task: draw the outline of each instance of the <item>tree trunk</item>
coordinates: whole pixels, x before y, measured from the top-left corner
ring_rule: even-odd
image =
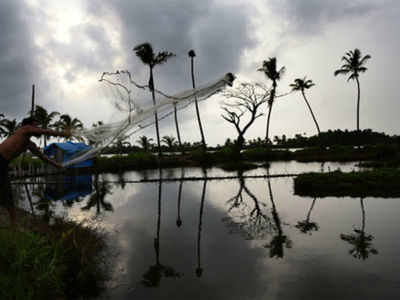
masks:
[[[270,142],[269,137],[269,131],[270,119],[272,108],[272,102],[270,106],[269,104],[269,110],[267,120],[266,134],[266,138],[265,139],[268,144]]]
[[[157,140],[158,150],[159,156],[162,156],[161,146],[160,141],[159,128],[157,111],[155,110],[154,114],[155,118],[156,136]],[[154,88],[153,69],[154,68],[150,67],[150,75],[149,86],[151,90],[152,94],[153,106],[154,108],[156,105],[155,93]]]
[[[276,83],[277,82],[273,81],[273,87],[271,91],[270,98],[268,102],[268,104],[269,110],[267,119],[266,136],[266,142],[269,143],[270,143],[269,136],[269,132],[270,120],[272,108],[274,102],[276,87]]]
[[[206,151],[206,144],[203,130],[200,116],[197,98],[197,96],[195,96],[195,105],[198,123],[200,131],[203,148],[204,152]],[[194,68],[194,59],[192,56],[191,61],[191,71],[192,83],[193,89],[197,88],[195,87]]]
[[[317,127],[318,135],[320,135],[320,129],[314,114],[308,101],[305,95],[304,91],[302,91],[302,94],[307,106],[308,106],[308,107],[313,119],[316,126]]]
[[[360,85],[359,80],[357,75],[356,79],[357,87],[358,94],[357,92],[357,131],[361,130],[360,129],[359,124],[359,120],[360,104]]]
[[[174,116],[176,129],[177,133],[177,137],[179,145],[179,147],[181,150],[182,154],[184,154],[184,152],[181,141],[179,126],[178,126],[177,109],[176,104],[174,104]]]

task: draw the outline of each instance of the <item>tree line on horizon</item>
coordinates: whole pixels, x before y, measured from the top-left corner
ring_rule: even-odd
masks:
[[[268,82],[272,82],[270,87],[259,83],[243,83],[223,94],[227,100],[233,98],[234,102],[225,101],[222,107],[223,111],[222,118],[233,125],[238,132],[238,136],[232,143],[237,145],[241,150],[246,143],[244,135],[256,119],[264,115],[260,108],[265,102],[267,106],[266,131],[265,139],[258,138],[256,143],[266,146],[276,144],[282,144],[282,140],[276,137],[271,141],[270,136],[270,125],[273,106],[277,98],[286,95],[277,95],[278,83],[284,75],[286,70],[286,66],[278,67],[276,56],[263,61],[262,66],[257,71],[263,72]],[[367,71],[365,64],[371,58],[370,54],[363,56],[358,48],[347,52],[342,58],[343,65],[334,72],[334,76],[343,75],[348,75],[347,81],[355,80],[357,85],[357,97],[356,132],[360,133],[359,119],[360,103],[360,86],[359,75]],[[176,105],[174,105],[174,118],[177,138],[170,136],[160,136],[157,111],[154,112],[157,148],[157,152],[162,156],[162,142],[170,149],[173,148],[182,151],[186,148],[200,145],[204,152],[207,147],[197,99],[195,96],[195,103],[196,115],[201,138],[201,143],[183,143],[181,139]],[[165,63],[176,54],[168,51],[154,52],[151,44],[146,42],[132,48],[136,55],[149,69],[149,77],[148,84],[143,87],[151,91],[153,106],[157,105],[154,72],[154,68]],[[83,124],[79,119],[55,111],[49,112],[42,106],[36,105],[34,112],[36,118],[39,122],[41,127],[62,130],[71,130],[83,128]],[[310,113],[317,130],[317,137],[321,136],[321,130],[316,117],[306,96],[306,91],[316,84],[310,79],[304,77],[295,79],[289,86],[292,92],[301,92],[304,101]],[[7,119],[4,114],[0,114],[0,137],[8,137],[18,128],[19,124],[15,119]],[[136,142],[145,150],[154,149],[151,138],[141,136]],[[189,50],[188,55],[191,62],[191,70],[192,88],[196,88],[194,73],[194,59],[196,55],[194,50]],[[128,136],[118,138],[113,146],[119,148],[133,146],[128,140]],[[243,115],[250,115],[249,120],[243,125]],[[43,136],[43,145],[47,146],[47,139]],[[91,126],[98,126],[104,124],[100,121]],[[231,143],[228,137],[224,145]],[[295,135],[295,139],[299,140],[299,136]]]

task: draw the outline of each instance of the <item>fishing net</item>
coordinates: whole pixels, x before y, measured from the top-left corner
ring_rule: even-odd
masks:
[[[113,142],[131,135],[144,128],[154,124],[154,113],[157,112],[159,121],[173,113],[175,107],[180,110],[186,107],[195,101],[202,101],[209,98],[224,89],[226,85],[232,86],[235,76],[231,73],[227,73],[226,75],[210,83],[173,95],[167,95],[157,90],[154,91],[158,94],[158,105],[145,109],[143,109],[131,100],[131,90],[125,85],[121,83],[108,80],[103,77],[101,79],[114,86],[118,87],[117,92],[117,99],[115,102],[117,108],[123,111],[127,111],[128,116],[121,121],[107,124],[99,125],[90,129],[77,129],[72,131],[72,135],[80,139],[84,139],[92,146],[90,150],[82,151],[77,153],[67,161],[63,163],[63,168],[91,158],[100,154],[102,150]],[[129,74],[130,83],[139,88],[148,88],[148,86],[142,86],[132,81]]]

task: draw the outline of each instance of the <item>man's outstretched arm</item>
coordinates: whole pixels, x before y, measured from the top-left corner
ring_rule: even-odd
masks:
[[[43,161],[52,165],[58,168],[62,168],[62,165],[53,160],[50,159],[39,150],[36,145],[32,142],[30,142],[28,146],[28,148],[32,153],[38,157]]]

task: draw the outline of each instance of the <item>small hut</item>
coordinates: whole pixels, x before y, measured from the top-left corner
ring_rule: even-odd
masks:
[[[83,143],[68,142],[62,143],[53,143],[44,148],[44,153],[49,157],[60,163],[67,161],[80,152],[90,150],[91,147]],[[71,166],[71,168],[76,168],[89,167],[93,166],[93,159],[88,159],[78,163]]]

